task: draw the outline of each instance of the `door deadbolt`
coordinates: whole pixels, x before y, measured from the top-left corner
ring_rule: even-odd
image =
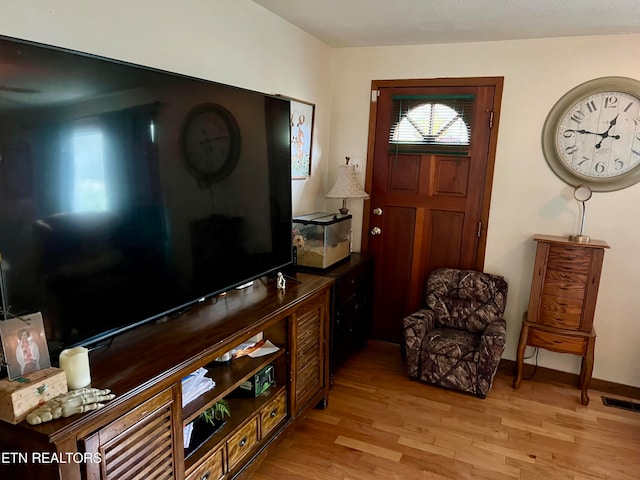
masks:
[[[372,236],[379,235],[382,233],[382,229],[376,226],[377,227],[373,227],[370,232]]]

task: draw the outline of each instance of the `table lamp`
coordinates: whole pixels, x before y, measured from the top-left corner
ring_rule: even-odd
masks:
[[[349,165],[350,157],[346,156],[346,164],[338,166],[338,176],[334,185],[325,196],[328,198],[342,198],[342,206],[339,210],[341,214],[347,214],[349,211],[346,204],[348,198],[359,198],[368,199],[369,195],[358,183],[355,169],[355,165]]]

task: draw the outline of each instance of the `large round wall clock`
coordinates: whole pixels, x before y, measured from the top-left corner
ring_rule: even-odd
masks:
[[[200,186],[205,188],[229,175],[236,165],[240,151],[240,132],[237,122],[231,113],[221,105],[213,103],[204,103],[196,107],[188,113],[183,125],[181,135],[181,149],[188,171],[197,179]]]
[[[586,82],[572,89],[559,100],[550,111],[543,128],[542,143],[544,154],[550,167],[562,180],[573,186],[586,185],[595,191],[612,191],[628,187],[640,181],[640,81],[624,77],[603,77]]]

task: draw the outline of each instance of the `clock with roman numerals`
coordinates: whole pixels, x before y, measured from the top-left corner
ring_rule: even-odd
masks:
[[[628,187],[640,181],[640,81],[624,77],[603,77],[586,82],[572,89],[559,100],[550,111],[543,128],[542,141],[544,155],[549,165],[556,175],[570,185],[588,185],[593,191],[612,191]]]

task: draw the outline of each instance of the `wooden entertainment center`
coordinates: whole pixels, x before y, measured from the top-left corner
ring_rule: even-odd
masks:
[[[99,410],[34,426],[22,422],[16,425],[0,422],[0,477],[7,478],[78,480],[83,479],[218,479],[245,478],[255,469],[272,444],[300,417],[319,404],[326,407],[329,390],[329,362],[328,353],[330,292],[335,279],[299,272],[296,276],[299,283],[289,280],[285,291],[276,289],[275,278],[262,278],[246,289],[232,291],[199,304],[178,317],[139,327],[116,337],[104,348],[93,351],[90,357],[93,387],[112,390],[117,396]],[[248,356],[236,359],[226,366],[208,367],[208,376],[216,380],[215,388],[182,407],[182,379],[260,332],[280,350],[255,359]],[[229,401],[231,414],[222,430],[187,455],[183,446],[183,428],[223,397]],[[271,364],[276,382],[258,397],[241,392],[240,385]]]

